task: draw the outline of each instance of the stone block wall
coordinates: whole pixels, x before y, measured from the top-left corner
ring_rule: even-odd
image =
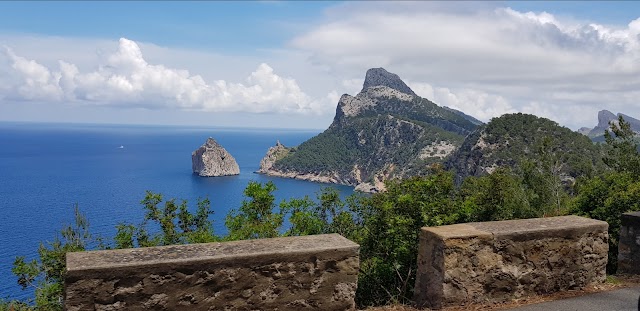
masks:
[[[418,269],[414,297],[418,306],[436,309],[448,306],[480,302],[499,302],[530,295],[547,293],[581,287],[605,281],[608,247],[608,223],[576,216],[558,217],[462,224],[421,229],[418,259]]]
[[[359,266],[359,246],[337,234],[213,243],[115,250],[68,253],[65,281],[65,308],[70,311],[83,310],[350,310],[355,308],[354,300]]]
[[[618,273],[635,274],[640,274],[640,211],[638,212],[632,212],[623,214],[621,218],[621,225],[618,250]]]

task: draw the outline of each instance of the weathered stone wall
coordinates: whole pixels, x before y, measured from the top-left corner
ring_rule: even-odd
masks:
[[[630,212],[622,215],[621,220],[621,226],[618,251],[618,273],[636,274],[640,274],[640,212]]]
[[[576,216],[558,217],[492,222],[460,224],[422,229],[419,246],[418,271],[414,296],[418,306],[434,308],[478,302],[500,302],[524,296],[578,288],[605,281],[608,246],[608,223]]]
[[[355,308],[354,300],[359,266],[358,245],[336,234],[311,236],[172,246],[117,250],[81,252],[67,254],[67,267],[65,281],[65,308],[70,311],[81,310],[349,310]]]

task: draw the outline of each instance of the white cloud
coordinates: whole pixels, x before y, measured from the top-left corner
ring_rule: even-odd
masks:
[[[342,81],[341,85],[344,90],[349,94],[356,94],[361,91],[362,88],[364,83],[364,79],[360,78],[356,78],[352,79],[347,79]]]
[[[461,110],[484,121],[504,113],[519,111],[549,117],[562,124],[575,128],[595,125],[597,110],[606,109],[640,117],[640,38],[640,18],[620,25],[604,25],[595,21],[584,21],[542,12],[521,12],[501,6],[501,2],[394,2],[346,2],[326,10],[324,17],[301,26],[301,33],[280,49],[256,50],[260,54],[226,55],[208,51],[159,46],[146,42],[100,40],[0,33],[0,45],[10,46],[13,54],[0,52],[0,99],[4,102],[44,102],[57,101],[60,106],[69,102],[87,107],[134,107],[173,112],[206,111],[216,112],[208,115],[220,115],[224,112],[264,112],[265,123],[289,123],[294,119],[322,128],[330,122],[338,99],[342,92],[354,94],[360,90],[366,70],[373,67],[383,67],[399,75],[420,95],[440,104]],[[297,114],[296,118],[286,118],[289,113]]]
[[[407,83],[417,95],[428,99],[436,103],[441,106],[445,106],[459,110],[480,120],[485,122],[489,121],[492,117],[499,116],[506,113],[512,113],[516,111],[506,99],[501,96],[487,93],[471,89],[465,89],[453,91],[445,87],[434,87],[427,83],[415,82],[407,81]]]
[[[281,77],[266,63],[260,64],[255,71],[251,73],[244,83],[232,83],[221,79],[208,83],[199,75],[193,75],[187,70],[169,68],[160,64],[151,64],[146,61],[138,43],[121,37],[117,51],[102,57],[104,62],[92,71],[81,72],[75,64],[59,61],[57,70],[52,68],[17,55],[10,49],[6,49],[7,62],[10,66],[4,69],[6,74],[12,76],[12,84],[3,90],[4,96],[16,100],[39,101],[69,101],[127,107],[162,108],[173,108],[185,110],[266,113],[274,112],[279,113],[323,114],[331,111],[335,103],[329,103],[326,98],[315,99],[304,93],[294,79]]]
[[[427,82],[431,85],[412,85],[416,92],[425,94],[437,103],[458,108],[481,119],[513,111],[524,111],[547,116],[562,124],[575,127],[595,124],[597,110],[608,109],[640,116],[640,108],[631,93],[640,88],[640,18],[620,26],[601,25],[593,21],[571,20],[548,13],[520,12],[509,8],[480,6],[465,10],[456,4],[410,2],[382,2],[373,6],[363,3],[350,3],[332,10],[323,23],[291,40],[290,46],[310,53],[310,62],[322,64],[350,78],[354,72],[363,72],[368,68],[382,66],[408,80]],[[591,115],[586,117],[576,116],[576,112]]]
[[[11,67],[23,80],[21,84],[16,85],[12,93],[8,97],[20,97],[26,100],[48,99],[56,101],[61,99],[62,91],[57,83],[61,76],[59,72],[52,73],[49,69],[38,63],[33,60],[28,60],[22,57],[15,55],[11,49],[6,48],[6,53],[11,63]]]
[[[417,82],[406,80],[405,83],[419,96],[430,100],[436,102],[434,101],[440,102],[440,99],[436,99],[434,90],[433,86],[427,83]]]

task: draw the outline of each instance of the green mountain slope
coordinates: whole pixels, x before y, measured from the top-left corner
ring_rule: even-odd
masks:
[[[545,162],[560,174],[569,179],[590,173],[603,167],[601,146],[594,144],[588,137],[564,127],[560,126],[554,121],[532,115],[519,113],[505,115],[493,119],[485,125],[480,127],[466,138],[462,145],[447,161],[445,166],[456,171],[457,177],[461,180],[467,176],[480,176],[491,172],[497,168],[505,166],[517,169],[524,161]]]
[[[358,186],[360,190],[366,191],[380,189],[383,181],[391,178],[412,176],[424,173],[427,163],[440,162],[461,144],[465,136],[475,129],[476,125],[459,114],[441,107],[428,100],[417,96],[397,75],[392,74],[381,68],[374,68],[367,72],[363,89],[357,96],[343,95],[338,104],[333,122],[327,130],[294,148],[289,148],[287,155],[261,167],[259,172],[271,175]]]

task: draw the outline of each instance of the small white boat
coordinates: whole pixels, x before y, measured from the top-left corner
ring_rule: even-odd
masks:
[[[122,145],[117,148],[119,149],[124,149],[124,146]]]

